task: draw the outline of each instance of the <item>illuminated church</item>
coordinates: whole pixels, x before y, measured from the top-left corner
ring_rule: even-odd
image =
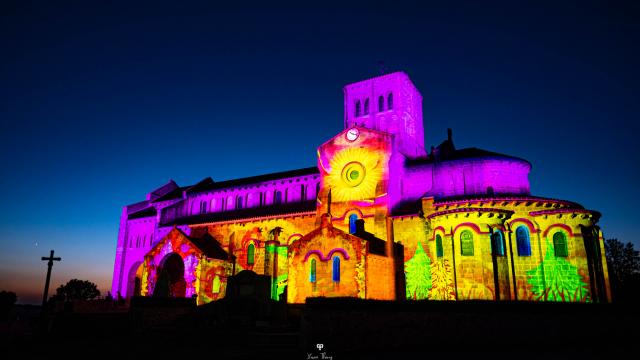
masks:
[[[111,292],[125,297],[159,295],[197,298],[198,305],[225,297],[229,277],[246,270],[271,278],[271,298],[301,304],[307,298],[345,296],[367,299],[496,300],[607,302],[610,296],[602,233],[597,224],[601,214],[570,201],[531,196],[528,176],[532,165],[524,159],[475,148],[456,149],[451,134],[438,146],[425,150],[421,95],[405,72],[395,72],[344,86],[344,129],[317,148],[317,166],[296,170],[218,182],[208,178],[190,186],[181,186],[172,181],[148,193],[144,200],[122,208]]]

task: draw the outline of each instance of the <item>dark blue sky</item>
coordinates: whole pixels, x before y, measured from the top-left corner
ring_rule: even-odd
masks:
[[[129,4],[109,1],[47,3],[14,1],[0,4],[0,199],[0,288],[17,291],[23,302],[37,301],[46,266],[38,258],[54,248],[64,259],[54,267],[53,288],[73,277],[92,280],[106,292],[110,284],[121,206],[144,199],[145,193],[173,178],[183,186],[208,176],[221,180],[315,165],[315,148],[343,128],[342,85],[378,75],[378,61],[383,59],[390,70],[406,70],[423,95],[426,143],[437,146],[451,126],[457,147],[477,147],[526,158],[534,164],[530,177],[532,194],[575,201],[604,213],[601,222],[605,236],[640,244],[635,232],[635,207],[638,201],[640,106],[640,8],[628,2],[543,2],[446,2],[448,6],[395,2],[371,2],[322,8],[270,4],[220,8],[219,4],[184,2],[180,5],[155,2]]]

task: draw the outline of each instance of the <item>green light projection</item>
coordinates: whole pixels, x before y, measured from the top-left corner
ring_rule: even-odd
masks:
[[[537,267],[527,271],[528,279],[535,300],[567,302],[591,302],[587,285],[583,280],[581,275],[577,272],[577,267],[573,265],[564,257],[556,257],[554,254],[554,248],[547,239],[546,252],[543,261]]]
[[[409,260],[405,262],[406,288],[406,293],[407,299],[419,300],[428,298],[429,291],[432,287],[431,265],[431,261],[429,257],[423,249],[420,243],[418,243],[414,256]]]

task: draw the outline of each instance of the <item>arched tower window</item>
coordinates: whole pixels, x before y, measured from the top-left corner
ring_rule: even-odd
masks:
[[[436,245],[436,254],[438,258],[443,257],[443,252],[444,254],[443,248],[442,237],[438,234],[437,234],[435,239]]]
[[[355,117],[360,117],[361,111],[361,104],[359,100],[357,100],[355,106]]]
[[[393,94],[391,93],[389,93],[387,97],[387,109],[389,110],[393,109]]]
[[[384,96],[379,96],[378,101],[378,112],[380,112],[384,111]]]
[[[242,209],[243,207],[243,196],[239,195],[238,195],[236,199],[236,209]]]
[[[247,264],[249,265],[253,265],[255,261],[255,248],[254,244],[249,244],[247,251]]]
[[[499,230],[491,234],[491,242],[492,254],[496,256],[505,256],[505,246],[504,237],[502,231]]]
[[[282,203],[282,192],[280,190],[276,190],[274,194],[274,204],[278,204]]]
[[[310,275],[309,280],[311,283],[315,283],[316,281],[316,260],[314,259],[312,259],[310,263]]]
[[[332,274],[332,278],[334,282],[339,282],[340,280],[340,258],[337,256],[336,255],[333,259]]]
[[[358,218],[357,214],[351,214],[349,217],[349,233],[351,234],[355,234],[356,232],[356,222],[358,219]]]
[[[474,255],[474,251],[473,236],[470,230],[463,230],[460,236],[461,246],[461,255],[464,256],[472,256]]]
[[[368,115],[369,113],[369,98],[366,98],[364,104],[364,115]]]
[[[520,226],[516,228],[516,238],[518,254],[520,256],[531,256],[531,250],[530,243],[529,232],[526,226]]]
[[[553,238],[554,252],[556,257],[567,257],[568,255],[568,247],[567,238],[564,232],[561,231],[554,233]]]

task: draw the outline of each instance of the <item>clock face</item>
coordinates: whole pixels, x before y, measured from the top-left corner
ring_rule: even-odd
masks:
[[[346,137],[348,141],[355,141],[359,136],[359,132],[357,128],[352,128],[351,130],[350,128],[346,134]]]

